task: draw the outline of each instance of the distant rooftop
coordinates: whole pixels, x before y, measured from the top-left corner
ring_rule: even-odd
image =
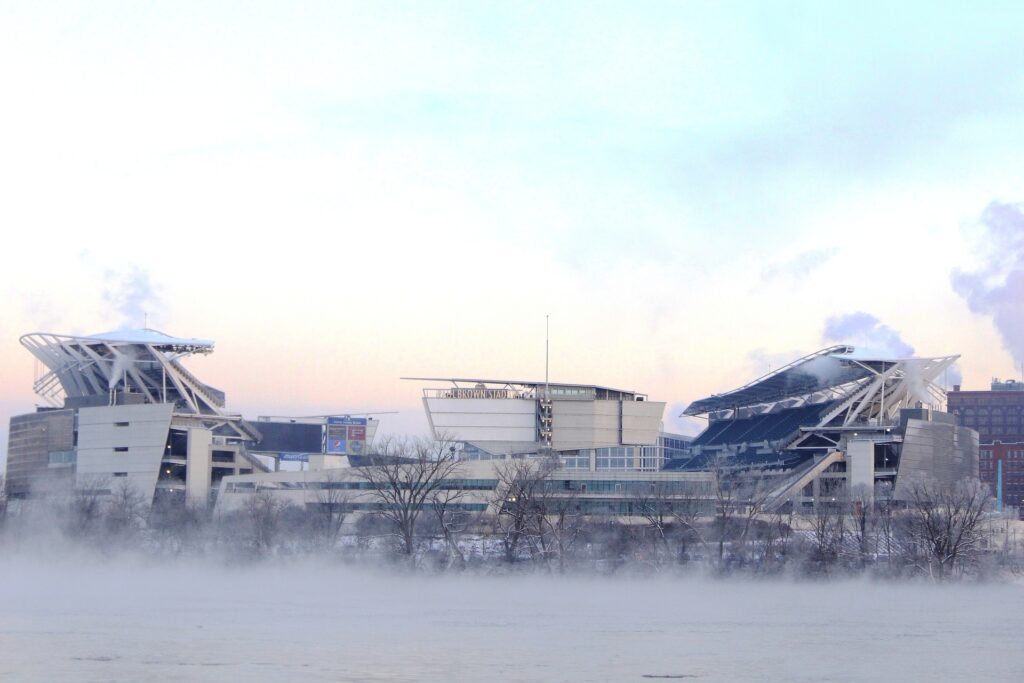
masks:
[[[993,378],[991,384],[991,391],[1024,391],[1024,382],[1020,381],[1012,380],[1001,381],[997,378]]]
[[[476,378],[411,377],[402,377],[401,380],[432,382],[450,382],[456,389],[492,389],[494,386],[519,389],[525,389],[533,391],[542,390],[548,386],[553,394],[564,393],[568,390],[576,390],[594,392],[602,394],[618,394],[622,395],[646,397],[646,395],[632,390],[627,390],[591,384],[581,384],[571,383],[498,379]]]

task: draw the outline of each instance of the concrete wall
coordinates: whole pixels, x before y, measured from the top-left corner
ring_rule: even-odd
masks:
[[[146,497],[147,502],[151,501],[168,435],[173,405],[169,404],[146,404],[79,409],[78,414],[77,479],[80,485],[86,481],[107,480],[112,488],[122,475]]]
[[[61,483],[65,486],[70,486],[69,477],[59,477],[65,481],[57,482],[58,476],[70,472],[70,466],[52,469],[49,464],[50,453],[72,451],[74,447],[74,413],[70,410],[55,410],[19,415],[11,418],[6,465],[6,483],[10,496],[25,496],[31,493],[45,493],[55,484]]]
[[[943,485],[951,485],[960,480],[977,477],[978,440],[977,433],[972,430],[948,424],[911,419],[907,423],[899,463],[895,495],[901,497],[906,483],[915,478],[933,479]]]
[[[873,496],[875,481],[874,453],[875,449],[875,441],[871,439],[852,439],[847,442],[845,457],[847,465],[848,485],[850,494],[856,496],[863,494],[869,498]]]
[[[208,505],[210,493],[212,454],[212,433],[209,429],[195,428],[189,428],[187,432],[186,483],[186,499],[188,503],[204,508]]]
[[[480,442],[503,442],[533,444],[537,441],[537,405],[534,400],[518,399],[478,399],[424,398],[425,408],[435,436],[446,434],[457,440]]]
[[[662,426],[662,419],[665,406],[665,402],[639,401],[622,401],[622,443],[629,445],[655,445]]]
[[[555,400],[552,407],[553,419],[553,433],[552,444],[554,449],[559,450],[607,447],[619,445],[620,429],[620,402],[610,400],[592,401]]]

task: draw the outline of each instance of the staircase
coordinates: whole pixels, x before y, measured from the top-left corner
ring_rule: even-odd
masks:
[[[773,512],[779,508],[833,464],[845,460],[845,454],[841,451],[832,451],[819,460],[813,461],[803,471],[799,472],[792,478],[785,482],[768,497],[764,505],[765,512]]]

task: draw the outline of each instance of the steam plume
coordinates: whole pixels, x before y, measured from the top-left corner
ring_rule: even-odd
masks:
[[[123,374],[135,361],[135,357],[126,349],[120,350],[114,349],[114,360],[112,364],[111,373],[108,383],[108,390],[112,391],[121,379]]]
[[[853,345],[860,351],[876,352],[880,355],[902,358],[912,357],[914,353],[914,347],[904,341],[898,331],[884,324],[876,317],[865,312],[856,312],[827,319],[822,339],[827,342],[846,343]]]
[[[951,278],[952,287],[967,303],[972,312],[991,316],[1006,348],[1018,364],[1024,363],[1024,212],[1021,204],[991,202],[983,212],[980,222],[984,232],[985,255],[981,266],[974,272],[953,271]]]
[[[118,326],[122,328],[143,327],[148,313],[151,317],[161,304],[160,298],[152,284],[147,270],[137,267],[133,267],[122,273],[107,272],[107,287],[104,293],[104,301],[118,316]]]

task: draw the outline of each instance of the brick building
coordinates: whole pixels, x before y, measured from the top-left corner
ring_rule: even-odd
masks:
[[[979,476],[982,481],[990,484],[996,495],[998,463],[1002,462],[1002,498],[1004,506],[1013,506],[1020,510],[1024,499],[1024,383],[1012,381],[1002,382],[993,379],[990,391],[962,391],[958,385],[948,394],[948,411],[956,416],[960,425],[976,430],[980,436],[979,461]]]

